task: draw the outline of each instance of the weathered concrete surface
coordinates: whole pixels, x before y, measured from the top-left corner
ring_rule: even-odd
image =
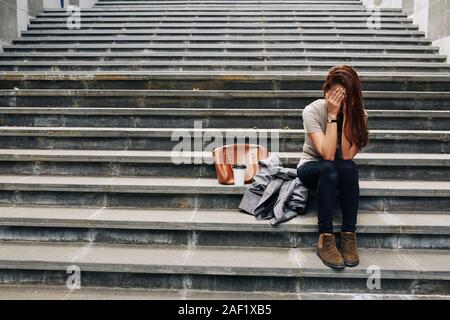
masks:
[[[252,216],[236,210],[204,210],[144,209],[140,210],[104,208],[69,208],[41,207],[22,207],[1,207],[0,224],[10,226],[47,226],[113,228],[128,229],[192,230],[245,231],[254,232],[259,231],[282,232],[316,232],[317,223],[315,212],[311,212],[306,215],[301,215],[277,227],[273,227],[266,221],[257,220]],[[443,213],[425,212],[421,213],[407,212],[377,212],[361,211],[359,217],[359,233],[382,233],[386,232],[407,233],[450,234],[450,216]]]
[[[448,56],[448,60],[450,63],[450,2],[447,0],[431,0],[429,6],[429,25],[428,29],[429,33],[428,35],[433,41],[433,45],[441,47],[440,52]]]
[[[441,53],[450,57],[450,4],[448,0],[363,0],[364,5],[370,8],[401,8],[408,16],[408,17],[413,19],[414,24],[418,25],[420,30],[425,32],[427,37],[433,41],[433,45],[440,47],[440,51]]]
[[[45,0],[28,0],[28,12],[29,16],[34,17],[36,17],[36,15],[42,12],[43,8],[43,1]]]
[[[0,0],[0,47],[8,43],[13,39],[17,38],[19,34],[18,24],[17,5],[16,0]]]
[[[4,241],[22,241],[83,242],[162,245],[188,245],[211,246],[218,245],[268,247],[287,247],[314,248],[317,240],[317,214],[315,210],[310,209],[305,213],[277,227],[273,227],[266,221],[257,220],[253,217],[237,210],[163,209],[140,209],[86,208],[52,207],[0,207],[0,239]],[[360,247],[376,249],[450,249],[450,219],[447,213],[421,212],[395,212],[367,211],[360,210],[358,217],[358,242]],[[340,230],[341,213],[337,209],[334,220],[336,233]]]
[[[197,194],[243,194],[247,186],[222,185],[218,183],[217,179],[197,178],[149,177],[76,177],[52,176],[0,175],[0,188],[4,190],[27,191],[27,190],[36,191],[40,190],[55,191],[111,192],[140,193],[161,193],[166,194],[174,193]],[[393,196],[438,197],[450,197],[450,181],[413,181],[391,180],[382,180],[380,181],[360,181],[361,196]]]
[[[9,242],[0,244],[0,268],[5,269],[34,269],[38,266],[44,270],[65,270],[68,265],[78,265],[82,270],[89,271],[145,273],[177,273],[223,275],[247,275],[295,277],[334,277],[338,275],[348,278],[367,278],[366,269],[373,264],[381,267],[383,279],[415,279],[420,275],[421,279],[450,281],[450,256],[446,250],[360,250],[361,264],[353,268],[348,268],[341,272],[337,272],[325,266],[317,259],[315,250],[304,249],[207,247],[173,246],[133,246],[89,244],[22,243]]]
[[[211,299],[216,300],[446,300],[450,299],[448,296],[432,295],[372,294],[326,293],[292,293],[270,292],[231,292],[227,291],[217,292],[197,290],[130,289],[87,287],[83,287],[78,290],[71,290],[62,286],[28,285],[0,285],[0,300],[159,300],[172,299],[181,300],[185,299],[194,300],[207,300]]]
[[[43,8],[48,9],[53,9],[51,8],[60,9],[61,7],[61,1],[59,0],[42,0],[43,2]],[[65,0],[64,3],[64,8],[66,8],[69,6],[80,6],[80,1],[83,5],[84,4],[89,1],[92,2],[96,2],[93,0]]]

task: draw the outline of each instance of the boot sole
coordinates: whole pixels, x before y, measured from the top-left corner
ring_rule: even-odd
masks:
[[[359,261],[346,261],[344,262],[346,266],[350,267],[354,267],[358,265],[359,265]]]
[[[322,261],[325,265],[333,269],[337,270],[341,270],[345,269],[345,264],[340,265],[336,265],[328,263],[325,259],[323,259],[319,253],[320,252],[316,252],[316,253],[318,256]]]

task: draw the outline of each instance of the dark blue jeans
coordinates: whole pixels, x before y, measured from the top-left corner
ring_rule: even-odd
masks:
[[[318,223],[319,233],[333,233],[333,215],[336,199],[337,190],[339,189],[339,200],[342,211],[342,231],[347,232],[356,232],[357,215],[359,203],[359,183],[358,168],[356,164],[353,160],[336,160],[332,161],[320,159],[316,161],[310,161],[306,162],[297,168],[297,174],[302,183],[307,187],[312,189],[316,187],[316,196],[318,207]]]

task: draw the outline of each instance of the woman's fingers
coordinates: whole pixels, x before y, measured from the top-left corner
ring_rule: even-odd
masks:
[[[331,97],[331,99],[334,101],[336,101],[336,99],[339,93],[339,89],[337,88],[332,92]]]
[[[328,100],[330,104],[335,105],[336,103],[335,95],[333,91],[332,93],[328,95]]]
[[[334,99],[335,104],[338,105],[340,104],[342,100],[342,96],[341,92],[339,92],[335,94]]]
[[[335,103],[335,104],[338,109],[339,110],[341,106],[342,102],[341,104],[342,100],[337,100]]]
[[[345,94],[343,90],[341,91],[340,92],[340,93],[338,97],[341,102],[345,97]]]
[[[325,94],[325,97],[327,101],[330,105],[341,108],[342,104],[342,103],[345,99],[345,90],[342,88],[335,88],[335,89],[331,91],[327,91]]]
[[[327,94],[328,98],[328,102],[329,101],[333,103],[335,102],[336,96],[334,91],[332,92]]]
[[[335,99],[337,102],[341,101],[341,100],[343,97],[343,89],[339,88],[338,88],[335,93]]]

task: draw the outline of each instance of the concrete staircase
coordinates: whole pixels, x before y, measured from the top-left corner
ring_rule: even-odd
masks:
[[[80,30],[67,30],[67,13],[62,10],[46,10],[30,23],[29,29],[0,55],[0,265],[0,294],[16,289],[20,298],[40,289],[44,296],[60,298],[68,276],[67,267],[74,264],[81,268],[81,282],[85,295],[110,297],[112,288],[122,288],[117,295],[136,297],[258,298],[415,297],[450,297],[450,66],[405,14],[396,9],[380,10],[380,29],[370,29],[366,23],[373,13],[356,0],[242,0],[112,1],[100,0],[94,8],[83,10]],[[207,150],[180,153],[176,158],[192,164],[174,165],[171,150],[179,141],[171,141],[174,133],[189,140],[193,135],[266,133],[281,140],[279,151],[285,166],[295,167],[299,160],[304,134],[301,117],[303,107],[322,95],[320,88],[329,67],[343,63],[354,66],[362,77],[370,127],[370,144],[355,160],[359,164],[361,193],[359,223],[360,266],[337,272],[325,267],[313,251],[317,237],[314,189],[310,191],[308,213],[275,228],[237,210],[245,188],[219,185]],[[381,268],[381,290],[369,290],[366,285],[369,265]],[[202,128],[194,127],[194,121],[202,121]],[[337,218],[341,212],[336,202]]]

